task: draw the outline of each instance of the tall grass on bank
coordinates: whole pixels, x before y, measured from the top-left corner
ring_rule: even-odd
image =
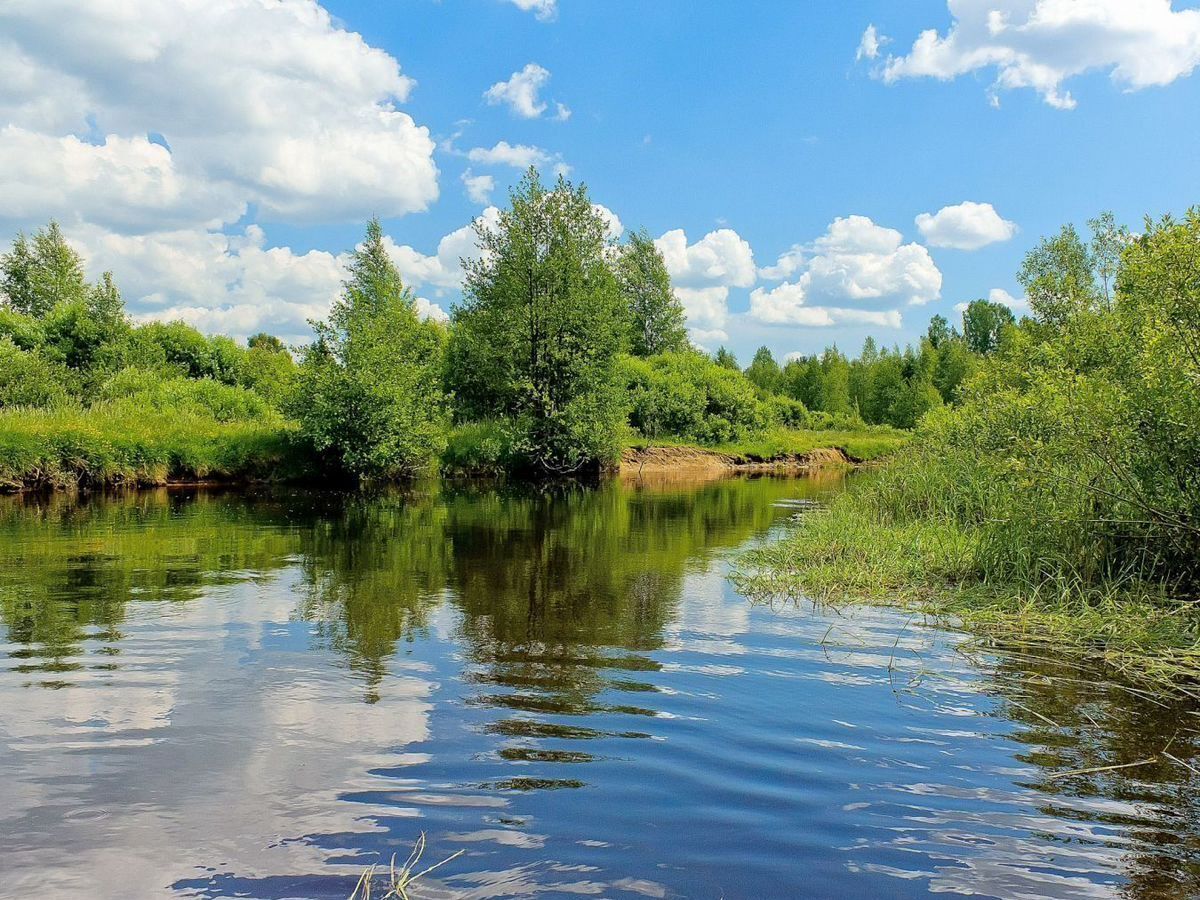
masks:
[[[251,420],[223,421],[197,410],[165,410],[124,402],[102,402],[85,409],[74,405],[51,409],[11,408],[0,410],[0,490],[163,484],[172,481],[277,479],[295,475],[300,469],[294,426],[276,415]]]
[[[927,448],[908,451],[890,467],[865,477],[826,509],[806,514],[789,537],[743,554],[733,580],[754,600],[809,599],[823,603],[869,602],[911,608],[972,631],[986,641],[1013,646],[1043,646],[1100,659],[1134,679],[1172,687],[1200,681],[1200,612],[1175,583],[1147,578],[1148,570],[1129,562],[1097,567],[1097,554],[1079,546],[1088,539],[1067,533],[1059,543],[1044,541],[1045,510],[1019,492],[1029,487],[1017,479],[996,480],[979,463],[969,472],[965,458],[931,459]],[[1067,532],[1079,531],[1079,523],[1051,523]],[[991,507],[992,515],[972,514]]]

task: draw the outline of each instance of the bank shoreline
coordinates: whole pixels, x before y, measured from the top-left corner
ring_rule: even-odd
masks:
[[[851,454],[844,448],[836,446],[817,448],[802,453],[785,453],[767,456],[731,453],[695,446],[652,446],[628,447],[622,453],[616,469],[622,477],[635,477],[644,475],[690,477],[710,475],[715,476],[754,473],[803,474],[812,470],[841,467],[848,468],[863,464],[864,460]]]

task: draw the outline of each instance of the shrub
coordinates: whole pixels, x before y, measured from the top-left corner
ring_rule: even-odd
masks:
[[[66,373],[46,360],[38,350],[26,351],[17,346],[9,336],[0,336],[0,408],[17,406],[46,407],[58,406],[66,401],[68,394],[64,384]]]
[[[224,384],[210,378],[192,379],[177,377],[165,377],[158,373],[141,369],[127,368],[115,374],[102,384],[97,393],[97,399],[104,401],[122,401],[131,408],[139,407],[160,412],[207,415],[219,422],[270,420],[278,417],[268,402],[248,389]]]
[[[698,352],[663,354],[643,360],[623,358],[620,370],[628,392],[630,406],[629,421],[636,430],[648,437],[674,436],[710,445],[738,440],[766,426],[769,412],[759,400],[754,386],[739,372],[725,368]]]
[[[782,427],[796,429],[804,429],[812,427],[810,413],[801,401],[777,395],[766,400],[766,414],[772,423]]]
[[[514,423],[501,421],[485,421],[460,425],[451,430],[447,445],[441,456],[442,470],[445,474],[486,475],[499,475],[513,468],[522,466],[524,461],[517,459],[513,444],[513,435],[516,430]]]

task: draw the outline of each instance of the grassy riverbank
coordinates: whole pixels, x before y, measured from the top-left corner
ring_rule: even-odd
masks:
[[[17,408],[0,410],[0,490],[163,484],[184,481],[211,481],[280,480],[300,474],[302,465],[295,439],[295,426],[280,417],[222,422],[212,416],[185,410],[161,411],[122,403],[48,409]]]
[[[954,407],[933,410],[922,418],[910,444],[886,468],[865,480],[828,510],[806,518],[792,538],[745,558],[742,585],[753,594],[896,602],[957,619],[986,636],[1055,646],[1104,659],[1123,671],[1161,683],[1197,685],[1200,676],[1200,325],[1200,209],[1177,221],[1167,217],[1136,237],[1099,219],[1090,246],[1069,226],[1030,253],[1020,274],[1034,316],[1000,330],[996,344],[961,391]]]
[[[1089,582],[1064,572],[1053,578],[999,578],[989,571],[987,556],[993,536],[982,529],[964,526],[945,519],[897,519],[880,500],[889,487],[889,472],[867,476],[875,481],[857,485],[826,509],[809,512],[787,538],[744,554],[734,577],[740,589],[753,599],[768,600],[809,598],[827,604],[874,603],[900,606],[951,624],[960,624],[983,639],[1012,647],[1054,648],[1077,655],[1100,659],[1130,677],[1166,688],[1200,680],[1200,617],[1194,603],[1176,596],[1167,586],[1130,577]]]

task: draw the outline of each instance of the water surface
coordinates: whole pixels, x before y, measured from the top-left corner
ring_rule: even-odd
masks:
[[[1019,653],[977,652],[964,637],[891,610],[751,606],[725,578],[734,551],[778,532],[839,485],[838,480],[756,478],[707,483],[516,489],[439,486],[369,497],[307,492],[147,492],[81,501],[64,497],[0,499],[0,897],[347,898],[364,866],[407,850],[425,831],[429,863],[464,850],[413,894],[425,897],[912,897],[928,895],[1178,898],[1200,895],[1200,717],[1194,707],[1152,699],[1099,673]],[[1152,758],[1152,765],[1056,778],[1056,773]]]

